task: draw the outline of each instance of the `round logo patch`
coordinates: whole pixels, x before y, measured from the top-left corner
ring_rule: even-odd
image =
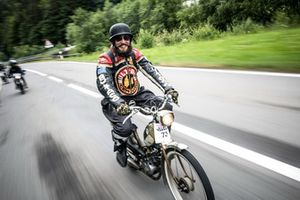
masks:
[[[139,84],[137,77],[137,71],[135,67],[128,65],[119,69],[116,73],[115,78],[117,87],[119,91],[122,95],[134,95],[138,92]]]

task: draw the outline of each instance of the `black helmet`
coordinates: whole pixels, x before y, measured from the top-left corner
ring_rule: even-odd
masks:
[[[129,35],[131,38],[131,40],[133,36],[130,29],[128,25],[124,23],[119,23],[112,25],[109,31],[110,36],[109,40],[112,42],[114,38],[115,37],[119,35]]]

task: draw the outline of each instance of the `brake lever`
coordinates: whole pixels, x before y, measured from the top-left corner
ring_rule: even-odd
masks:
[[[139,111],[138,110],[133,108],[131,113],[123,120],[122,124],[126,124],[124,123]]]
[[[180,107],[179,103],[175,103],[173,100],[171,95],[169,93],[167,96],[167,102],[173,103],[174,104],[178,106],[176,107]]]

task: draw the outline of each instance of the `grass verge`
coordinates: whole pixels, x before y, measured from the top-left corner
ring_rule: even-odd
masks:
[[[143,54],[156,65],[188,67],[220,68],[231,69],[257,70],[268,71],[291,72],[300,73],[300,28],[292,28],[294,29],[272,30],[266,31],[254,34],[241,35],[237,36],[229,35],[216,40],[208,41],[190,41],[170,46],[164,46],[147,49],[142,49]],[[80,57],[72,58],[68,58],[68,60],[80,61],[97,62],[98,55],[102,52],[97,52],[92,54],[84,55]]]

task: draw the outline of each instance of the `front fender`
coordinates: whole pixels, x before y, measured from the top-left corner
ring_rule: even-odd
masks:
[[[175,149],[179,151],[181,151],[189,148],[188,147],[188,146],[182,143],[178,143],[178,142],[173,141],[165,145],[165,150],[167,151],[169,149]]]

